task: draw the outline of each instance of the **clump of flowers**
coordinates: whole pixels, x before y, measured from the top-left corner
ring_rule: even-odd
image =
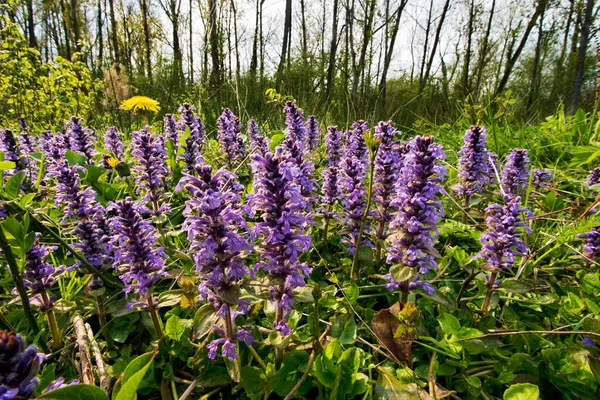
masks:
[[[493,168],[490,162],[490,153],[486,147],[486,141],[487,137],[485,127],[474,125],[464,134],[463,139],[464,143],[459,153],[458,168],[460,181],[455,187],[455,191],[461,196],[469,197],[476,193],[480,193],[486,185],[492,182],[492,177],[494,174]]]
[[[8,332],[0,329],[0,399],[6,400],[19,399],[28,399],[32,397],[39,383],[37,376],[42,362],[42,358],[38,353],[36,347],[32,345],[27,346],[25,340],[19,335],[13,332]]]
[[[519,196],[523,194],[527,188],[529,177],[529,156],[527,150],[518,148],[512,150],[507,157],[501,176],[501,185],[505,195],[512,196]]]
[[[339,166],[341,157],[342,149],[341,133],[336,126],[329,126],[325,138],[325,145],[327,149],[327,165],[323,173],[323,180],[322,189],[323,195],[321,200],[324,205],[323,213],[327,222],[334,216],[333,209],[334,205],[339,201],[339,187],[340,168]]]
[[[252,119],[248,121],[247,130],[248,137],[250,138],[250,152],[256,152],[263,157],[269,150],[269,139],[259,131],[257,122]]]
[[[482,248],[476,257],[484,260],[485,267],[490,273],[487,284],[488,288],[488,292],[481,310],[487,311],[493,290],[496,285],[496,279],[499,271],[513,267],[516,257],[527,253],[528,249],[526,244],[521,239],[521,228],[531,234],[530,228],[521,220],[521,214],[531,215],[531,212],[525,208],[521,208],[520,197],[516,196],[505,196],[503,206],[493,203],[486,208],[486,219],[487,231],[483,233],[480,239]]]
[[[305,213],[306,206],[297,177],[300,171],[293,163],[289,163],[279,146],[274,154],[269,152],[263,157],[257,154],[252,155],[253,170],[256,174],[255,192],[249,195],[248,205],[250,217],[259,216],[253,228],[253,236],[260,239],[261,244],[259,249],[260,259],[256,266],[270,275],[273,280],[269,297],[276,304],[277,312],[275,320],[275,328],[283,335],[291,334],[286,319],[292,309],[294,288],[305,286],[305,278],[311,271],[308,265],[299,261],[300,255],[311,247],[311,237],[305,233],[310,220]]]
[[[196,165],[196,177],[189,175],[183,177],[181,183],[192,195],[191,199],[187,200],[184,212],[186,219],[183,225],[192,244],[190,250],[194,255],[194,261],[201,280],[199,288],[200,298],[213,304],[219,317],[223,319],[225,329],[217,329],[222,336],[208,344],[209,358],[215,359],[218,346],[222,346],[222,356],[232,360],[238,358],[237,341],[242,340],[249,346],[253,340],[250,330],[235,330],[235,316],[245,314],[248,310],[248,302],[239,298],[239,283],[250,272],[242,260],[243,255],[252,248],[247,239],[247,224],[242,214],[240,198],[243,187],[236,182],[236,175],[224,169],[213,174],[211,165]]]
[[[135,167],[136,176],[135,178],[138,185],[138,190],[143,189],[146,191],[143,201],[152,203],[153,213],[158,216],[169,209],[169,203],[158,204],[163,190],[166,184],[166,178],[168,174],[168,167],[166,163],[167,152],[163,140],[158,136],[150,132],[150,127],[147,126],[140,131],[134,132],[131,144],[131,153],[134,157],[137,164]]]
[[[84,128],[82,125],[83,120],[74,116],[65,123],[66,135],[68,137],[69,149],[80,153],[88,158],[88,163],[91,163],[91,158],[97,153],[94,146],[94,138],[89,128]]]
[[[317,149],[319,143],[320,135],[319,123],[314,115],[308,117],[306,124],[306,128],[308,135],[306,144],[307,146],[307,150],[310,154]]]
[[[246,151],[245,144],[241,134],[241,125],[238,117],[234,115],[229,108],[224,108],[221,116],[217,119],[218,131],[218,138],[220,149],[225,155],[228,168],[232,169],[244,159]]]
[[[124,159],[124,146],[121,138],[122,134],[117,131],[115,127],[108,127],[104,137],[104,149],[109,152],[118,160],[123,161]]]
[[[297,142],[303,152],[306,146],[306,128],[303,111],[296,107],[296,100],[292,101],[287,101],[283,110],[286,116],[286,120],[285,122],[287,127],[286,131],[287,137]]]
[[[586,263],[588,266],[595,262],[600,256],[600,225],[592,228],[589,232],[583,233],[576,235],[577,238],[584,240],[583,254],[586,260]]]
[[[27,123],[24,118],[19,118],[18,123],[20,128],[19,141],[19,149],[22,154],[29,154],[35,152],[37,147],[32,137],[29,133],[29,127]]]
[[[438,162],[446,157],[440,146],[436,145],[432,136],[418,136],[409,142],[409,151],[405,156],[404,163],[396,187],[396,196],[390,204],[398,209],[390,226],[394,231],[394,238],[392,244],[388,248],[387,264],[392,264],[396,263],[406,267],[410,267],[415,275],[415,279],[402,282],[395,281],[391,273],[384,276],[390,281],[386,286],[390,291],[401,286],[403,293],[404,302],[410,289],[420,286],[431,293],[435,290],[427,283],[419,280],[419,275],[437,268],[433,249],[437,232],[437,225],[443,215],[443,206],[436,198],[442,189],[440,184],[446,176],[446,169]]]
[[[157,242],[158,234],[150,222],[141,217],[141,213],[149,212],[144,207],[137,204],[129,198],[111,203],[107,210],[115,213],[109,220],[109,225],[113,234],[111,244],[114,250],[114,266],[121,273],[119,277],[125,284],[124,291],[127,295],[133,291],[141,300],[147,300],[149,308],[154,306],[154,300],[151,293],[152,285],[162,277],[168,274],[164,271],[166,255]]]
[[[379,142],[379,146],[374,161],[373,188],[373,195],[372,200],[376,207],[371,214],[378,222],[378,225],[375,237],[377,241],[377,253],[380,253],[380,244],[387,236],[386,228],[393,216],[394,208],[391,203],[394,197],[394,185],[398,178],[400,161],[399,145],[394,139],[397,132],[393,126],[391,120],[386,122],[380,122],[375,129],[375,136]],[[376,261],[379,260],[379,254],[376,254]]]
[[[184,152],[178,159],[183,160],[185,164],[184,170],[187,172],[193,172],[196,164],[202,164],[204,160],[201,153],[206,141],[205,127],[200,118],[193,113],[197,108],[185,102],[179,109],[180,114],[179,123],[178,121],[179,130],[184,131],[187,127],[189,130],[189,136],[185,139]]]
[[[11,129],[0,129],[0,149],[4,154],[4,161],[11,161],[15,163],[15,168],[11,170],[4,171],[4,175],[8,176],[12,175],[13,170],[15,172],[23,169],[19,154],[19,150],[13,133]]]
[[[597,167],[590,171],[586,183],[586,185],[591,186],[600,183],[600,167]]]
[[[535,188],[540,189],[544,189],[550,187],[553,180],[553,175],[551,170],[545,169],[536,169],[532,171],[532,184]]]

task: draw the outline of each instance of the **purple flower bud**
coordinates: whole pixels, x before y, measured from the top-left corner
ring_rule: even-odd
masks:
[[[248,137],[250,138],[250,153],[255,152],[263,157],[269,150],[269,139],[259,131],[257,122],[252,119],[248,121],[247,130]]]
[[[256,266],[270,275],[273,281],[270,291],[270,297],[281,311],[276,317],[275,327],[285,325],[285,320],[291,309],[291,301],[294,287],[305,286],[305,277],[312,271],[304,264],[299,263],[300,254],[308,250],[311,245],[311,237],[306,232],[310,219],[305,212],[306,206],[297,177],[300,172],[294,163],[289,163],[283,153],[282,148],[278,147],[275,154],[269,152],[263,158],[257,154],[252,154],[252,167],[256,175],[254,193],[248,196],[248,205],[251,217],[258,216],[253,228],[253,236],[260,239],[259,255],[260,259]]]
[[[157,242],[158,234],[150,222],[141,217],[140,212],[147,211],[128,198],[126,199],[111,203],[107,210],[117,212],[114,216],[110,218],[109,225],[113,233],[111,241],[114,251],[114,266],[122,274],[118,277],[125,283],[124,293],[128,294],[133,291],[141,298],[146,295],[154,283],[167,274],[164,270],[166,255]]]
[[[82,125],[83,120],[74,116],[65,123],[66,135],[68,137],[69,149],[80,153],[88,158],[88,163],[92,163],[91,159],[96,153],[94,146],[94,138],[92,134],[93,132],[88,127],[84,128]]]
[[[53,307],[52,299],[47,296],[47,292],[54,283],[56,278],[56,274],[61,271],[61,268],[55,269],[52,264],[45,262],[51,251],[57,250],[55,246],[47,246],[39,244],[40,233],[36,233],[34,244],[30,250],[26,253],[26,265],[23,275],[24,285],[30,289],[31,294],[35,297],[41,294],[41,310],[47,310]]]
[[[513,149],[509,154],[502,172],[501,179],[501,185],[505,195],[510,196],[521,196],[526,190],[528,185],[529,175],[529,161],[528,151],[524,149]]]
[[[490,162],[490,153],[486,147],[486,140],[487,136],[485,127],[474,125],[463,136],[464,143],[459,153],[460,157],[458,161],[458,166],[460,182],[454,189],[461,196],[471,196],[476,193],[480,193],[486,185],[492,182],[492,178],[495,174],[492,166]]]
[[[592,228],[589,232],[583,233],[576,235],[577,238],[584,240],[584,245],[583,254],[586,258],[586,264],[590,264],[595,261],[600,257],[600,225]]]
[[[550,187],[553,180],[553,175],[551,170],[545,169],[536,169],[532,171],[532,184],[535,188],[540,189],[545,189]]]
[[[2,367],[0,373],[0,399],[12,400],[13,399],[28,399],[33,397],[34,392],[38,385],[39,381],[37,377],[43,357],[37,353],[37,349],[34,345],[27,346],[24,339],[19,335],[13,332],[1,331],[0,333],[0,364]]]
[[[442,190],[440,184],[446,176],[446,171],[439,161],[444,159],[445,155],[440,146],[434,144],[434,139],[430,136],[418,136],[409,142],[409,152],[404,156],[404,161],[396,187],[396,196],[390,204],[398,209],[393,220],[390,225],[393,231],[393,243],[388,249],[387,264],[397,263],[415,269],[419,275],[438,267],[433,254],[434,241],[437,236],[437,224],[443,214],[443,206],[436,198]],[[400,286],[402,282],[395,282],[389,273],[386,277],[391,283],[387,286],[391,290]]]
[[[307,151],[310,153],[314,152],[318,147],[320,137],[320,133],[319,124],[315,116],[311,114],[308,118],[306,125],[306,129],[308,134],[307,141]]]
[[[238,117],[234,115],[229,108],[224,108],[221,116],[217,119],[218,131],[218,139],[221,152],[225,153],[228,168],[232,169],[245,158],[246,149],[244,141],[241,135],[241,125]]]
[[[591,186],[600,183],[600,167],[597,167],[590,171],[586,183],[586,185]]]
[[[480,239],[482,246],[481,250],[475,258],[483,258],[486,266],[489,270],[495,270],[511,268],[515,262],[515,258],[528,252],[527,246],[521,239],[520,227],[530,234],[530,230],[520,217],[523,212],[528,216],[532,214],[528,209],[520,207],[520,197],[516,196],[504,198],[504,206],[494,203],[490,205],[486,208],[486,219],[487,231],[483,233]]]
[[[133,133],[133,139],[131,143],[131,153],[134,157],[137,163],[135,167],[136,176],[135,180],[138,185],[138,191],[144,188],[146,192],[143,201],[152,203],[153,211],[157,216],[168,209],[168,204],[159,205],[159,200],[163,190],[166,185],[166,179],[169,172],[166,161],[167,153],[162,138],[150,132],[150,127],[146,126],[143,130],[139,131]]]
[[[121,138],[122,134],[117,131],[115,127],[108,127],[106,133],[104,137],[104,149],[114,155],[118,160],[123,161],[124,159],[124,148],[123,143]]]

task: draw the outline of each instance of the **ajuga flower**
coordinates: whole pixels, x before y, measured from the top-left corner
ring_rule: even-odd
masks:
[[[40,233],[36,233],[34,243],[32,247],[26,254],[26,263],[23,275],[24,285],[29,288],[33,298],[40,304],[40,309],[45,311],[51,309],[53,305],[53,299],[48,295],[47,291],[51,288],[55,281],[55,276],[61,269],[57,269],[45,261],[50,253],[58,248],[54,246],[47,246],[39,244]]]
[[[172,114],[166,114],[164,117],[164,136],[172,143],[175,154],[176,154],[178,149],[179,143],[179,128],[177,122]]]
[[[24,168],[20,159],[18,146],[13,133],[11,129],[0,129],[0,149],[4,154],[4,161],[11,161],[15,163],[15,169],[12,171],[18,171]],[[4,176],[12,175],[10,170],[4,171]]]
[[[326,219],[329,219],[333,217],[333,206],[339,201],[339,194],[338,183],[340,175],[340,159],[342,151],[341,133],[336,126],[329,126],[325,138],[325,143],[327,150],[327,166],[323,173],[323,180],[322,189],[323,195],[321,199],[324,204],[323,212]]]
[[[594,227],[588,232],[576,235],[576,237],[585,241],[583,252],[583,254],[586,259],[586,264],[590,264],[595,261],[600,257],[600,226]]]
[[[108,127],[106,133],[104,137],[104,149],[112,154],[117,160],[124,161],[124,146],[121,137],[121,133],[117,131],[115,127]]]
[[[515,257],[527,253],[527,246],[520,238],[520,227],[530,234],[530,230],[521,218],[521,214],[532,215],[528,209],[520,207],[520,197],[516,196],[506,197],[504,206],[494,203],[490,205],[486,208],[486,221],[487,231],[482,234],[480,241],[483,247],[476,258],[483,258],[487,269],[492,270],[508,269],[514,265]]]
[[[248,121],[247,130],[248,137],[250,138],[250,153],[255,152],[263,157],[269,150],[269,139],[259,131],[257,122],[252,119]]]
[[[536,169],[532,171],[532,185],[538,189],[549,188],[553,179],[553,175],[551,170],[545,169]]]
[[[67,148],[65,145],[63,136],[57,134],[55,135],[51,135],[48,139],[43,141],[42,143],[46,164],[46,168],[47,172],[46,177],[51,176],[55,176],[60,166],[65,160],[65,156]]]
[[[186,203],[184,214],[187,218],[182,225],[192,243],[190,251],[194,256],[195,265],[201,279],[199,290],[201,298],[212,303],[218,311],[217,314],[224,319],[226,330],[221,334],[225,337],[213,341],[207,346],[210,350],[209,357],[215,358],[217,346],[221,344],[223,348],[223,355],[231,360],[237,358],[236,344],[238,337],[247,337],[250,345],[252,337],[249,331],[234,331],[236,315],[244,314],[248,308],[248,302],[239,299],[239,281],[250,272],[242,260],[242,255],[251,249],[246,237],[247,224],[242,214],[240,203],[240,195],[243,187],[236,182],[236,175],[224,169],[213,174],[211,165],[196,165],[196,177],[189,175],[183,177],[181,183],[193,196]]]
[[[409,151],[405,156],[403,166],[396,185],[396,196],[390,204],[398,209],[394,218],[390,225],[394,236],[393,243],[388,248],[387,264],[397,263],[413,269],[417,275],[438,267],[433,254],[434,241],[437,236],[437,224],[443,214],[443,206],[436,198],[442,189],[440,185],[446,175],[446,171],[439,161],[444,159],[445,155],[441,147],[435,144],[432,136],[417,136],[409,142]],[[411,286],[422,286],[430,292],[434,289],[422,282],[414,282],[405,281],[403,289],[405,295]],[[404,283],[395,281],[389,273],[386,277],[390,282],[386,285],[391,291]]]
[[[229,108],[224,108],[221,116],[217,119],[218,131],[218,140],[221,152],[225,153],[228,168],[233,168],[244,159],[246,151],[245,144],[241,135],[241,125],[238,117],[234,115]]]
[[[274,327],[284,335],[290,334],[286,319],[291,310],[294,287],[305,286],[305,278],[312,271],[306,264],[298,262],[300,255],[311,247],[311,237],[304,233],[310,220],[305,213],[306,205],[296,178],[300,172],[293,163],[289,163],[280,146],[274,154],[269,152],[263,157],[257,154],[252,154],[252,163],[256,176],[254,193],[248,196],[248,206],[251,218],[257,215],[258,219],[253,228],[253,235],[261,240],[259,249],[260,259],[256,266],[269,274],[273,280],[270,290],[270,299],[276,303],[277,311]]]
[[[460,157],[458,161],[458,166],[460,182],[456,185],[455,190],[460,196],[471,196],[476,193],[480,193],[486,185],[492,181],[491,179],[494,174],[490,160],[490,153],[486,147],[486,140],[487,136],[485,127],[474,125],[464,134],[463,139],[464,143],[459,153]]]
[[[168,273],[164,271],[166,255],[157,242],[158,234],[150,222],[142,218],[140,213],[149,211],[143,207],[138,205],[129,198],[112,203],[106,210],[115,214],[109,220],[109,225],[113,234],[111,244],[114,250],[114,266],[122,274],[118,277],[125,283],[124,293],[128,294],[133,291],[140,299],[148,295],[153,284]]]
[[[600,183],[600,167],[597,167],[590,171],[586,183],[586,185],[591,186]]]
[[[306,124],[306,128],[308,135],[306,143],[308,152],[311,153],[317,149],[319,143],[320,135],[319,124],[315,116],[312,115],[308,117]]]
[[[374,161],[373,188],[373,195],[372,200],[376,207],[371,214],[379,223],[375,237],[378,241],[386,239],[386,230],[388,222],[391,221],[394,209],[391,204],[394,194],[394,185],[398,178],[399,171],[398,167],[401,162],[398,143],[394,141],[396,130],[392,125],[391,121],[381,122],[375,127],[375,136],[379,142],[379,146]]]
[[[291,101],[287,101],[283,110],[286,116],[286,120],[285,122],[287,127],[286,131],[287,137],[292,139],[297,142],[302,151],[309,147],[306,144],[306,128],[304,120],[303,111],[296,107],[296,100]]]
[[[189,136],[185,139],[184,154],[177,159],[183,160],[185,164],[184,170],[187,172],[193,172],[196,164],[202,164],[204,160],[201,153],[206,141],[205,127],[200,118],[193,113],[197,108],[187,103],[185,103],[179,108],[180,116],[178,125],[180,130],[184,132],[187,127],[189,130]]]
[[[88,163],[91,163],[91,159],[96,153],[94,146],[94,138],[89,128],[84,128],[82,125],[83,120],[74,116],[65,123],[66,135],[70,144],[69,149],[79,152],[88,158]]]
[[[352,128],[347,137],[345,147],[345,153],[354,155],[360,163],[364,165],[365,171],[368,167],[369,163],[369,152],[365,138],[365,133],[367,130],[367,125],[365,121],[360,120],[353,123]]]
[[[26,346],[25,340],[17,333],[0,330],[0,399],[5,400],[10,400],[29,399],[33,397],[34,392],[40,382],[37,377],[43,357],[38,354],[36,347],[32,345]]]
[[[48,175],[54,177],[58,183],[57,190],[57,194],[55,198],[55,203],[57,206],[64,205],[63,214],[64,214],[63,221],[67,218],[71,217],[84,218],[99,211],[99,205],[95,202],[96,194],[92,188],[81,189],[78,171],[86,171],[82,166],[70,166],[66,160],[62,160],[53,167]]]
[[[143,189],[146,191],[143,201],[152,203],[153,212],[158,215],[168,210],[169,206],[167,202],[159,206],[159,200],[163,189],[166,185],[166,178],[168,174],[168,167],[165,160],[167,153],[162,139],[158,136],[150,132],[150,127],[146,126],[143,130],[139,131],[133,133],[133,139],[131,143],[132,153],[137,163],[135,167],[136,175],[136,182],[138,185],[138,190]]]
[[[505,195],[510,196],[518,196],[524,193],[527,188],[529,177],[529,161],[528,151],[524,149],[513,149],[507,157],[506,162],[501,175],[501,185]]]
[[[24,118],[19,118],[18,122],[20,129],[19,139],[19,143],[18,143],[21,154],[28,154],[32,153],[36,151],[36,145],[33,138],[29,132],[29,127]]]

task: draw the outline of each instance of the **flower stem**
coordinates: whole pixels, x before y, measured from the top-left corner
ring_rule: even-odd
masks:
[[[100,295],[96,297],[98,309],[97,312],[98,312],[98,316],[101,326],[102,331],[104,338],[104,340],[108,343],[110,336],[108,331],[108,327],[106,319],[106,313],[105,311],[103,297]]]
[[[371,157],[372,160],[370,166],[370,180],[367,201],[366,207],[363,215],[361,221],[358,237],[356,238],[355,249],[351,270],[351,276],[353,280],[359,280],[359,252],[360,246],[362,242],[362,238],[367,219],[369,214],[371,203],[373,188],[374,161],[374,157]]]
[[[492,295],[494,290],[494,286],[496,281],[497,275],[497,271],[495,271],[491,273],[487,287],[488,290],[481,309],[482,312],[486,312],[488,311]]]
[[[48,322],[52,337],[52,346],[54,350],[59,349],[62,345],[62,339],[59,333],[58,327],[54,313],[52,308],[48,308],[47,314]],[[50,307],[51,302],[46,291],[40,293],[42,298],[42,302],[43,302],[45,306]]]
[[[163,338],[163,333],[161,328],[159,319],[154,303],[152,292],[153,291],[149,290],[147,296],[148,311],[149,311],[155,328],[158,339],[160,342]]]
[[[468,222],[469,208],[470,200],[470,196],[467,194],[465,194],[464,201],[464,212],[462,216],[462,223],[465,224]]]
[[[278,368],[281,364],[282,364],[284,356],[283,349],[279,348],[276,348],[275,351],[276,364]],[[278,300],[277,304],[277,308],[275,322],[276,325],[281,321],[283,320],[283,310],[280,304],[280,300]]]
[[[233,323],[230,305],[228,304],[226,305],[225,318],[226,337],[233,341],[235,332],[234,333]],[[232,376],[241,376],[241,360],[239,348],[239,344],[236,339],[236,345],[238,353],[238,357],[235,360],[234,364],[237,371]]]

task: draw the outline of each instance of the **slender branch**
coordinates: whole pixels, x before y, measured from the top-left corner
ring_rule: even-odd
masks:
[[[302,376],[284,399],[285,400],[289,400],[293,397],[294,393],[298,390],[307,378],[312,365],[314,361],[316,351],[313,350],[309,357],[305,372],[304,372]]]
[[[532,331],[491,331],[475,338],[469,338],[459,339],[456,341],[463,341],[476,339],[480,339],[488,337],[508,336],[523,335],[533,334],[546,335],[575,335],[592,336],[600,339],[600,333],[591,332],[587,331],[576,331],[540,330],[534,330]]]

